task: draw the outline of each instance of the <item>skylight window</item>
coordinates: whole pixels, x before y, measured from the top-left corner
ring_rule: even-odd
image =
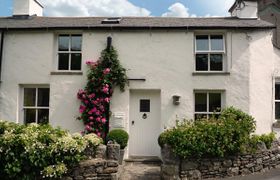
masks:
[[[107,18],[103,20],[102,19],[102,24],[119,24],[121,20],[121,18],[119,17],[110,17],[112,18]]]

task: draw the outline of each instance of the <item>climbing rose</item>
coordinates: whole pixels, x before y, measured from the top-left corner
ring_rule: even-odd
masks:
[[[82,113],[86,110],[86,107],[82,105],[80,105],[79,112]]]
[[[107,97],[103,100],[105,100],[105,102],[109,103],[110,102],[110,98]]]
[[[105,74],[105,75],[110,73],[110,68],[107,68],[103,70],[103,74]]]

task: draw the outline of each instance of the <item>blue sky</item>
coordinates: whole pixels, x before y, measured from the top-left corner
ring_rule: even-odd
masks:
[[[44,15],[49,16],[165,16],[188,17],[218,16],[228,16],[227,11],[234,1],[235,0],[37,0],[44,5]],[[8,16],[12,15],[12,0],[0,0],[0,16]]]

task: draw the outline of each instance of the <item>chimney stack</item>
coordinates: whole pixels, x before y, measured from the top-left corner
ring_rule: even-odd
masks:
[[[13,8],[13,16],[43,16],[43,6],[36,0],[12,0],[14,1]]]
[[[245,18],[258,18],[258,0],[236,0],[235,2],[229,10],[229,13],[230,11],[232,17]]]

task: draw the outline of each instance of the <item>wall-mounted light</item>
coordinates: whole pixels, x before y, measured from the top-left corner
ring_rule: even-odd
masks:
[[[173,100],[173,104],[175,105],[179,105],[180,103],[180,97],[182,97],[178,95],[174,95],[172,96]]]

